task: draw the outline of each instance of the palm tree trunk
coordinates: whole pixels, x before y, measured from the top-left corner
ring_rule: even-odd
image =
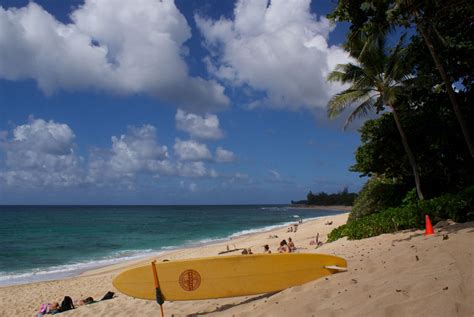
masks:
[[[405,134],[403,129],[401,125],[400,119],[396,109],[392,104],[391,106],[393,115],[399,132],[401,137],[402,143],[409,160],[413,173],[415,181],[416,188],[419,199],[423,201],[424,197],[421,190],[420,179],[418,167],[414,156],[410,148]]]
[[[416,25],[422,35],[423,39],[431,54],[437,68],[444,82],[454,111],[457,119],[461,127],[462,132],[466,143],[468,147],[471,157],[474,158],[474,145],[470,136],[470,133],[465,121],[464,120],[452,86],[444,67],[439,58],[429,37],[426,31],[423,27],[420,22],[416,22]],[[418,12],[415,11],[415,15],[419,18]]]

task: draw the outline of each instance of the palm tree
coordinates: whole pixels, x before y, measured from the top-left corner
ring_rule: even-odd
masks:
[[[402,45],[404,37],[403,35],[398,44],[387,55],[384,38],[379,38],[370,42],[364,42],[362,39],[353,44],[351,54],[357,57],[358,64],[350,63],[337,65],[336,69],[329,74],[328,81],[335,81],[350,85],[350,87],[332,97],[328,104],[328,114],[331,119],[339,116],[346,108],[356,105],[347,119],[344,128],[357,117],[366,116],[370,110],[382,111],[386,106],[390,108],[400,135],[403,146],[412,168],[418,196],[421,201],[424,197],[422,193],[418,168],[400,121],[397,106],[397,100],[403,90],[404,84],[411,79],[411,74],[407,66],[405,50]]]

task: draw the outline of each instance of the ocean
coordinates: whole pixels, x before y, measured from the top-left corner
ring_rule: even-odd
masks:
[[[136,259],[184,247],[194,246],[228,239],[240,235],[264,231],[293,223],[299,219],[310,219],[342,213],[337,211],[291,208],[279,205],[232,205],[228,206],[0,206],[0,285],[9,285],[56,279],[73,276],[87,270],[116,263],[129,259]]]

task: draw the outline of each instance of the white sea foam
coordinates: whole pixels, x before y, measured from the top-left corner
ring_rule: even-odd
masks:
[[[240,236],[245,235],[256,233],[266,232],[271,230],[280,228],[288,226],[295,224],[295,220],[290,222],[282,223],[274,225],[264,227],[245,230],[237,232],[229,236],[229,238],[235,238]],[[309,221],[314,220],[325,217],[329,216],[331,215],[326,215],[322,216],[308,218],[305,218],[304,221]]]
[[[124,261],[138,259],[152,255],[157,255],[163,253],[163,252],[148,249],[146,250],[124,250],[116,252],[110,255],[97,260],[79,262],[44,268],[39,268],[26,272],[0,272],[0,285],[14,285],[35,282],[59,279],[74,276],[83,272],[89,270],[114,264]]]
[[[195,241],[189,241],[189,244],[194,245],[203,245],[223,241],[228,239],[226,238],[214,237],[216,238],[205,238],[200,240],[196,243]]]
[[[284,211],[288,209],[288,207],[286,206],[274,206],[270,207],[260,207],[260,210],[275,211]]]
[[[198,241],[188,240],[185,244],[185,246],[191,246],[189,247],[204,245],[212,244],[220,242],[227,241],[242,236],[257,233],[266,232],[275,229],[291,225],[295,223],[294,221],[291,222],[281,223],[269,226],[262,227],[250,229],[239,231],[225,237],[204,238]]]
[[[274,225],[258,228],[243,230],[235,233],[229,236],[231,238],[239,237],[239,236],[251,234],[256,233],[266,232],[271,230],[287,226],[294,224],[294,222],[285,222],[287,223],[282,223]]]
[[[174,250],[180,248],[177,246],[165,246],[160,248],[163,250],[168,250],[166,251],[170,250]]]

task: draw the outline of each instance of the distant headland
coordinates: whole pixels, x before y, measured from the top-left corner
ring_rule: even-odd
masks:
[[[358,195],[357,193],[349,193],[347,186],[343,190],[336,193],[330,194],[323,192],[317,194],[313,194],[311,190],[307,195],[307,199],[305,200],[291,201],[291,206],[296,207],[313,207],[317,208],[332,207],[330,208],[339,207],[345,207],[350,210],[353,204],[355,199]]]

